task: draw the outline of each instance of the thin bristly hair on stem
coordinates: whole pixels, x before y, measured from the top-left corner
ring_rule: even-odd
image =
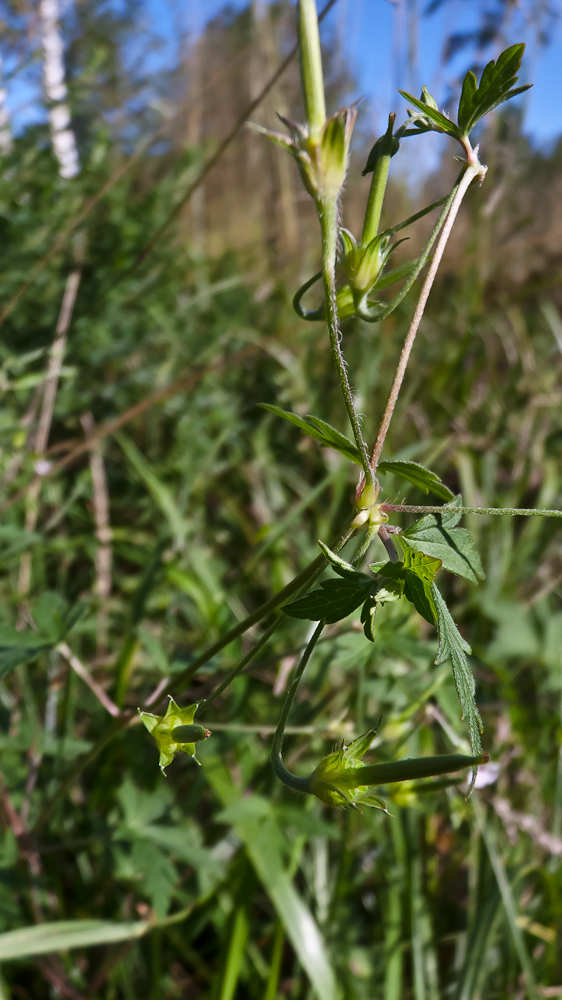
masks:
[[[363,437],[359,417],[356,410],[347,370],[347,365],[341,346],[341,332],[338,315],[335,271],[336,265],[337,225],[337,207],[335,202],[323,205],[320,214],[322,237],[322,251],[323,279],[327,309],[327,317],[332,354],[337,370],[341,388],[357,447],[361,456],[365,475],[370,484],[374,484],[374,477],[370,467],[367,446]]]

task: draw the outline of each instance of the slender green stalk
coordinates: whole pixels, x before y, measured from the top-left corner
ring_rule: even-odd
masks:
[[[412,758],[380,764],[366,765],[357,770],[364,785],[381,785],[406,780],[410,780],[443,775],[485,763],[489,760],[489,754],[482,754],[475,756],[470,756],[459,754],[447,754],[430,757]]]
[[[316,4],[315,0],[299,0],[297,15],[298,42],[302,92],[305,108],[306,118],[312,135],[317,134],[325,123],[326,115],[321,52]]]
[[[300,661],[294,673],[291,685],[285,699],[273,741],[271,753],[271,765],[276,776],[285,784],[298,791],[308,792],[310,788],[310,778],[300,778],[294,775],[285,768],[282,757],[283,739],[284,732],[288,717],[302,677],[311,656],[324,628],[325,624],[322,620],[317,626],[301,657]]]
[[[374,475],[383,448],[407,367],[415,339],[435,277],[456,218],[466,192],[476,177],[485,176],[485,169],[477,162],[467,165],[452,201],[430,266],[407,334],[378,433],[371,460],[371,468]]]
[[[388,129],[384,139],[389,151],[379,156],[373,173],[364,220],[364,224],[361,239],[361,244],[364,248],[377,236],[387,184],[392,152],[391,151],[392,135],[395,118],[395,114],[390,114]]]
[[[319,214],[322,236],[322,272],[331,349],[334,362],[337,370],[341,388],[353,432],[356,445],[360,454],[365,475],[369,483],[374,484],[374,477],[370,467],[368,452],[362,433],[358,416],[356,412],[351,388],[348,379],[346,365],[341,346],[341,335],[337,307],[335,274],[337,239],[337,208],[335,200],[325,199],[319,209]]]
[[[214,691],[198,705],[198,717],[232,682],[244,669],[248,664],[267,643],[278,627],[282,616],[277,615],[274,621],[253,647],[231,671],[230,671]]]
[[[384,951],[385,959],[384,1000],[402,1000],[403,994],[403,957],[401,945],[402,935],[402,901],[404,885],[405,865],[405,843],[401,817],[398,815],[395,822],[391,824],[391,831],[394,847],[395,862],[391,869],[386,902]]]
[[[172,684],[164,689],[156,689],[145,703],[145,709],[151,705],[167,691],[174,692],[186,686],[201,667],[220,651],[245,632],[275,610],[298,590],[313,579],[326,563],[322,554],[310,564],[286,586],[245,619],[239,623],[196,658],[194,662],[175,678]]]

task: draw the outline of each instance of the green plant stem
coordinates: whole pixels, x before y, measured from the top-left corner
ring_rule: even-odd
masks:
[[[302,91],[307,122],[312,136],[317,135],[325,123],[326,117],[321,51],[318,24],[318,18],[315,0],[299,0],[297,16],[298,44]]]
[[[322,554],[310,564],[288,584],[253,613],[235,626],[206,650],[191,664],[175,678],[168,688],[153,693],[145,703],[145,708],[151,705],[167,691],[174,692],[187,685],[200,668],[214,656],[233,641],[276,609],[288,598],[306,584],[310,582],[325,565],[325,560]]]
[[[285,784],[297,791],[310,792],[310,779],[297,777],[285,768],[282,757],[283,737],[288,717],[302,677],[311,656],[325,626],[325,621],[320,621],[317,626],[303,653],[293,676],[292,682],[284,702],[272,745],[271,756],[271,764],[275,775]]]
[[[224,647],[278,607],[285,600],[296,592],[309,586],[324,569],[327,560],[321,554],[284,588],[252,614],[209,648],[174,681],[170,688],[175,691],[181,683],[186,684],[198,669]],[[58,788],[41,814],[34,828],[33,832],[43,826],[49,818],[56,804],[61,801],[86,768],[93,762],[108,743],[122,730],[138,721],[138,716],[127,711],[117,718],[106,730],[87,754],[78,762],[69,776]],[[354,529],[348,526],[332,546],[333,551],[339,552],[352,535]],[[159,685],[143,705],[143,709],[147,709],[165,693],[168,687],[162,689]]]
[[[395,117],[393,113],[389,117],[389,125],[385,138],[389,145],[389,152],[379,157],[373,173],[365,214],[361,240],[361,244],[364,248],[377,236],[388,179],[391,157],[390,147]]]
[[[456,218],[465,195],[470,185],[477,176],[484,177],[485,169],[478,163],[471,163],[466,167],[450,206],[434,255],[422,288],[400,357],[371,458],[371,470],[374,475],[385,441],[405,374],[415,339],[435,277]]]
[[[465,514],[521,516],[533,516],[562,517],[562,510],[522,508],[498,508],[476,507],[458,507],[450,508],[446,505],[436,506],[425,506],[398,504],[388,504],[384,503],[379,506],[383,512],[395,512],[433,514],[446,513],[450,510]]]
[[[358,416],[356,412],[352,393],[347,374],[346,365],[341,346],[341,334],[337,309],[335,270],[336,264],[337,232],[337,207],[335,199],[325,199],[318,208],[322,237],[322,272],[326,306],[326,311],[332,354],[337,371],[343,396],[352,428],[356,445],[360,454],[365,475],[368,482],[374,485],[374,476],[370,468],[368,452],[362,433]]]
[[[276,615],[275,620],[260,638],[253,647],[231,671],[230,671],[214,691],[198,705],[198,717],[232,682],[244,669],[248,664],[267,643],[278,627],[281,619],[281,615]]]
[[[482,754],[475,756],[470,756],[459,754],[444,755],[407,759],[378,764],[373,764],[353,769],[364,785],[376,785],[443,775],[481,764],[486,763],[489,759],[489,754]]]
[[[285,938],[285,934],[283,926],[280,920],[276,920],[270,967],[264,996],[263,1000],[276,1000],[277,995],[283,955],[283,949]]]

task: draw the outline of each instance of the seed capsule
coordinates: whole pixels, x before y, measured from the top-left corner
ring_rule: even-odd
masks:
[[[211,737],[211,731],[200,725],[194,723],[180,726],[173,729],[171,734],[173,739],[179,743],[195,743]]]

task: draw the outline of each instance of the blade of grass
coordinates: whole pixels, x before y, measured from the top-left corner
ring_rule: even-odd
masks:
[[[267,833],[267,824],[246,820],[234,824],[234,829],[243,842],[254,869],[271,900],[287,935],[320,1000],[337,1000],[336,981],[327,950],[317,925],[301,896],[297,892],[286,872],[274,839]],[[240,793],[233,783],[230,773],[220,758],[212,757],[203,750],[201,754],[201,763],[213,789],[226,808],[239,799]]]
[[[486,820],[484,807],[475,796],[472,801],[476,822],[484,840],[492,868],[495,876],[511,938],[521,967],[529,1000],[539,1000],[540,994],[535,981],[530,958],[525,943],[523,934],[518,922],[517,908],[509,881],[506,875],[501,856],[498,849],[495,834],[490,824]]]

